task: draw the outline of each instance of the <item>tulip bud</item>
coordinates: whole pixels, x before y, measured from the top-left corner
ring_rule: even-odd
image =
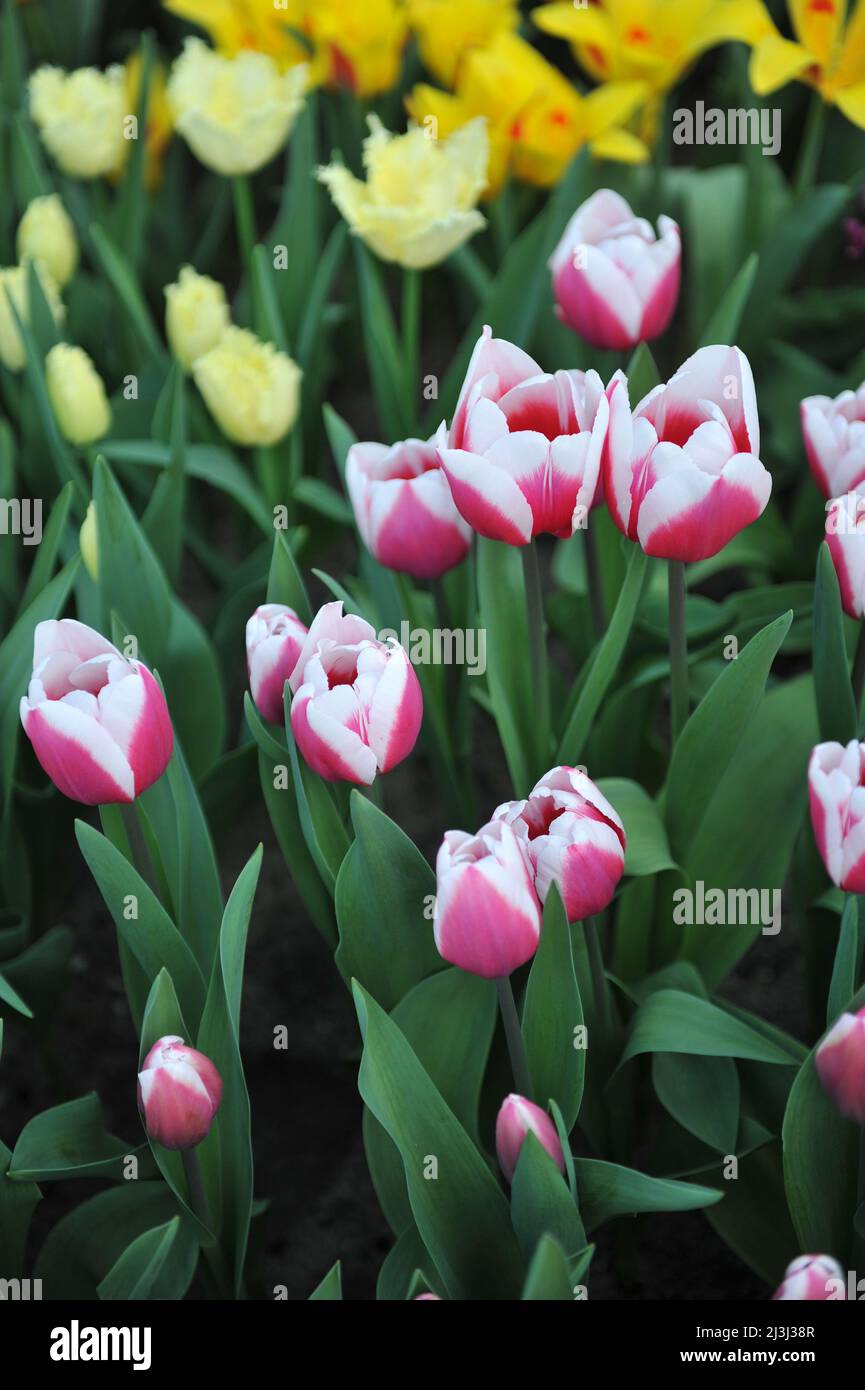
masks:
[[[416,1295],[413,1301],[442,1301],[439,1296],[429,1292]]]
[[[289,682],[292,690],[291,727],[299,748],[308,765],[323,778],[370,785],[378,772],[386,772],[408,756],[415,744],[422,722],[422,697],[419,682],[405,650],[395,641],[379,642],[371,625],[356,615],[343,615],[341,601],[324,605],[312,622]]]
[[[788,1265],[783,1282],[772,1296],[772,1301],[846,1301],[846,1286],[843,1268],[835,1259],[827,1255],[807,1254],[796,1258]]]
[[[42,66],[31,77],[29,86],[31,114],[46,147],[64,173],[74,178],[88,179],[110,174],[122,164],[125,143],[123,125],[127,112],[125,75],[122,65],[112,65],[104,73],[92,67],[81,68],[68,73],[58,67]]]
[[[865,744],[852,740],[845,747],[836,742],[821,743],[813,749],[808,768],[810,811],[815,840],[828,874],[836,885],[846,892],[865,893],[865,826],[863,822],[862,788],[865,783]]]
[[[636,217],[625,199],[607,188],[594,193],[574,214],[550,260],[557,315],[589,343],[598,348],[624,350],[653,339],[665,331],[673,315],[679,293],[681,258],[679,226],[667,216],[659,217],[659,239],[646,219]]]
[[[216,422],[229,439],[241,445],[271,445],[280,441],[294,424],[298,412],[301,371],[290,357],[247,330],[229,326],[217,344],[193,363],[192,372],[195,382]]]
[[[20,714],[24,730],[44,771],[65,796],[87,805],[131,802],[163,774],[173,750],[173,734],[164,695],[150,671],[139,661],[126,659],[109,641],[92,629],[72,619],[41,621],[35,628],[33,668],[27,696],[20,700]]]
[[[473,836],[461,831],[447,831],[436,859],[437,888],[433,922],[436,946],[443,958],[469,972],[489,979],[508,976],[535,953],[540,936],[541,914],[527,853],[511,828],[502,820],[488,823]]]
[[[221,1101],[223,1085],[219,1072],[211,1060],[200,1052],[184,1044],[182,1037],[169,1035],[158,1040],[149,1051],[138,1077],[138,1104],[148,1137],[169,1150],[184,1150],[194,1148],[206,1138]]]
[[[816,1067],[821,1084],[841,1114],[858,1125],[865,1126],[865,1007],[854,1014],[843,1012],[820,1043],[815,1055]]]
[[[856,488],[865,478],[865,381],[856,391],[846,390],[833,398],[821,395],[804,398],[800,407],[802,431],[809,463],[814,478],[826,498],[835,498]]]
[[[555,1126],[549,1115],[537,1105],[517,1094],[510,1094],[503,1102],[496,1120],[496,1149],[499,1165],[508,1183],[512,1182],[521,1149],[527,1134],[532,1132],[561,1172],[565,1169],[563,1149]]]
[[[273,603],[260,606],[248,621],[246,628],[246,649],[250,690],[256,706],[262,717],[270,722],[283,724],[284,715],[283,695],[285,685],[294,670],[308,631],[292,608],[284,605]]]
[[[60,342],[50,349],[45,360],[45,377],[48,396],[61,433],[71,443],[81,446],[92,443],[106,434],[111,427],[111,412],[103,382],[87,353],[79,347]]]
[[[29,324],[29,310],[28,265],[0,269],[0,361],[12,372],[21,372],[26,364],[26,350],[11,304],[24,324]],[[56,286],[44,263],[37,261],[35,266],[38,279],[57,327],[63,323],[64,309]]]
[[[165,322],[166,334],[172,353],[188,372],[195,361],[215,347],[230,324],[230,312],[224,289],[221,284],[207,276],[198,274],[192,266],[184,265],[180,270],[177,281],[165,287],[166,307]]]
[[[45,267],[58,287],[63,288],[74,274],[78,261],[78,247],[74,225],[57,194],[35,197],[28,205],[18,227],[16,243],[19,261],[36,260]]]
[[[84,565],[90,577],[94,583],[98,583],[99,577],[98,548],[98,535],[95,503],[91,500],[87,507],[84,520],[79,533],[79,548]]]
[[[826,542],[838,581],[841,601],[844,611],[855,621],[865,616],[865,492],[852,490],[827,505],[825,528]]]

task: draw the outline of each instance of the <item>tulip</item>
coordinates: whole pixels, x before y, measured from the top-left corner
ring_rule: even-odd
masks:
[[[28,325],[30,316],[29,295],[29,268],[25,265],[0,269],[0,361],[12,372],[21,372],[26,364],[26,349],[12,307],[23,322]],[[35,261],[35,267],[38,278],[56,326],[60,327],[64,318],[64,310],[55,282],[42,261]]]
[[[468,552],[473,532],[456,510],[446,476],[440,466],[435,438],[426,441],[411,439],[389,446],[375,443],[357,443],[350,448],[346,463],[346,482],[361,539],[380,564],[419,579],[434,579],[458,565]]]
[[[537,1105],[520,1095],[510,1094],[505,1099],[498,1113],[496,1124],[496,1149],[499,1165],[508,1183],[512,1182],[522,1146],[528,1133],[532,1132],[562,1174],[565,1168],[563,1149],[555,1126],[548,1114]]]
[[[846,1283],[843,1269],[835,1259],[828,1255],[808,1254],[797,1257],[787,1267],[783,1281],[772,1297],[772,1301],[837,1301],[846,1300]]]
[[[419,682],[405,650],[397,642],[379,642],[371,625],[357,615],[343,615],[341,601],[324,605],[313,620],[289,682],[292,690],[291,727],[300,751],[311,768],[323,778],[370,785],[378,772],[388,772],[412,752],[422,720],[422,697]]]
[[[440,1296],[428,1292],[416,1295],[413,1301],[442,1301]]]
[[[815,1058],[818,1075],[823,1087],[841,1114],[861,1126],[865,1126],[865,1007],[855,1014],[843,1012],[818,1046]]]
[[[126,659],[105,637],[78,621],[67,619],[42,621],[35,628],[33,670],[27,694],[19,703],[23,728],[44,771],[65,796],[87,805],[131,802],[162,775],[172,754],[173,734],[164,695],[152,674],[140,661]]]
[[[495,810],[493,819],[510,825],[524,846],[532,870],[535,889],[541,902],[545,902],[552,883],[557,883],[570,922],[580,921],[602,910],[610,903],[623,873],[626,836],[620,816],[590,778],[577,768],[555,767],[539,780],[526,800],[506,802]]]
[[[307,69],[301,65],[282,73],[270,56],[243,48],[233,57],[221,56],[198,38],[187,38],[182,52],[173,65],[166,90],[176,128],[202,164],[225,177],[252,173],[270,161],[285,144],[303,103],[308,77]]]
[[[636,217],[627,202],[617,193],[603,188],[582,204],[570,220],[550,260],[557,315],[586,341],[598,348],[624,350],[658,337],[668,327],[678,299],[681,267],[680,235],[678,225],[666,216],[659,217],[659,239],[646,219]]]
[[[511,345],[491,338],[487,327],[466,380],[474,382],[461,396],[451,436],[461,438],[461,446],[439,447],[439,457],[459,512],[479,534],[514,545],[525,545],[536,535],[546,531],[564,539],[585,526],[588,513],[597,496],[603,450],[607,434],[609,409],[601,380],[596,372],[560,371],[548,375]],[[529,373],[512,382],[512,375],[519,362]],[[492,370],[482,375],[483,363],[489,362]],[[501,373],[491,365],[501,359]]]
[[[182,1036],[168,1035],[158,1040],[148,1052],[138,1077],[138,1102],[144,1125],[150,1139],[171,1150],[186,1150],[194,1148],[206,1138],[221,1102],[223,1083],[217,1068],[208,1057],[184,1043]]]
[[[828,505],[825,525],[826,541],[838,580],[841,600],[844,610],[852,619],[861,619],[865,613],[865,492],[850,491],[845,496],[836,498]]]
[[[98,584],[99,576],[98,527],[95,503],[91,500],[88,504],[83,522],[79,532],[79,549],[86,570],[93,582]]]
[[[487,978],[504,979],[535,954],[540,936],[541,912],[526,849],[509,825],[502,820],[489,822],[473,836],[461,831],[447,831],[436,859],[437,888],[433,922],[436,947],[444,959],[471,973]]]
[[[58,287],[63,288],[73,275],[78,263],[78,245],[74,226],[58,195],[52,194],[31,199],[18,226],[16,242],[19,261],[35,260],[43,265]]]
[[[166,307],[165,320],[166,334],[172,353],[188,372],[195,361],[216,347],[230,323],[230,312],[224,289],[219,283],[207,276],[198,274],[190,265],[183,265],[180,270],[177,281],[165,287]]]
[[[223,332],[217,344],[193,363],[192,372],[196,384],[219,427],[228,438],[241,445],[264,446],[278,443],[294,425],[299,409],[301,370],[290,357],[245,329],[230,327]]]
[[[278,603],[267,603],[257,608],[246,625],[246,654],[250,688],[254,702],[262,717],[270,722],[282,724],[284,719],[283,693],[285,685],[296,665],[308,631],[292,608]]]
[[[838,742],[821,743],[814,748],[809,761],[808,774],[811,820],[817,846],[827,871],[834,883],[846,892],[865,893],[865,752],[865,745],[853,740],[844,747]]]
[[[652,389],[631,414],[626,377],[618,372],[609,386],[610,412],[608,450],[605,461],[604,494],[614,522],[625,535],[639,542],[646,554],[684,562],[700,561],[718,553],[739,531],[762,515],[771,493],[771,477],[759,459],[759,425],[752,374],[747,358],[738,348],[715,345],[697,350],[666,384]]]
[[[420,55],[424,66],[447,87],[454,88],[458,79],[461,64],[472,49],[483,49],[501,32],[513,32],[519,25],[519,8],[514,0],[408,0],[408,18],[417,38]]]
[[[63,172],[73,178],[90,179],[110,174],[121,165],[124,153],[124,121],[129,113],[127,109],[125,74],[122,65],[112,65],[104,73],[90,66],[67,73],[58,67],[42,66],[32,75],[29,86],[31,114],[46,147]]]
[[[821,395],[805,398],[800,405],[801,424],[808,460],[813,476],[825,497],[834,498],[854,489],[865,479],[865,381],[856,392],[845,390],[834,398]]]
[[[472,121],[445,139],[431,139],[425,130],[415,126],[399,137],[386,130],[375,115],[368,116],[370,133],[364,141],[363,154],[366,182],[357,178],[340,162],[318,169],[317,176],[327,187],[334,202],[354,234],[360,237],[380,259],[411,269],[423,269],[443,261],[486,224],[475,206],[485,187],[489,145],[484,121]]]
[[[60,342],[50,349],[45,359],[45,376],[47,393],[61,433],[70,442],[79,446],[90,444],[103,437],[111,427],[111,411],[102,379],[97,372],[89,355],[79,347]]]

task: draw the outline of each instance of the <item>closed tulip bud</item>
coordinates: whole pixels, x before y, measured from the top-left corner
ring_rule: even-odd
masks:
[[[29,268],[25,265],[0,269],[0,361],[12,372],[21,372],[26,364],[26,349],[12,307],[23,322],[28,325],[30,316],[29,299]],[[57,327],[63,323],[64,309],[56,286],[44,263],[36,261],[35,266],[39,281]]]
[[[442,1301],[440,1296],[430,1293],[423,1293],[415,1296],[414,1301]]]
[[[814,748],[809,761],[808,776],[811,820],[817,846],[827,871],[835,884],[846,892],[865,893],[865,744],[853,740],[844,746],[836,742],[821,743]]]
[[[860,1126],[865,1126],[865,1007],[854,1014],[844,1012],[823,1039],[816,1051],[816,1067],[822,1085],[840,1113]]]
[[[609,406],[597,372],[561,371],[546,375],[535,362],[509,343],[494,339],[486,326],[470,365],[447,448],[443,438],[439,456],[459,512],[479,534],[515,545],[527,544],[538,533],[549,532],[564,539],[584,524],[598,492],[602,456],[607,434]]]
[[[229,327],[216,345],[193,363],[192,372],[195,382],[216,422],[227,437],[236,443],[248,446],[264,446],[278,443],[296,422],[299,406],[301,371],[289,356],[247,330]]]
[[[378,772],[388,772],[412,752],[422,721],[422,697],[419,682],[405,650],[395,641],[379,642],[371,625],[356,615],[343,615],[341,601],[324,605],[317,614],[307,634],[290,681],[292,692],[291,727],[299,748],[308,765],[324,779],[370,785]]]
[[[208,1057],[184,1043],[182,1037],[169,1035],[158,1040],[148,1052],[138,1077],[138,1104],[148,1137],[169,1150],[185,1150],[193,1148],[206,1138],[221,1101],[223,1085],[218,1069]]]
[[[230,323],[230,311],[223,287],[210,277],[198,274],[191,265],[181,267],[177,281],[165,287],[166,307],[165,322],[167,339],[172,353],[188,372],[195,361],[216,347]]]
[[[574,214],[550,260],[557,315],[589,343],[598,348],[624,350],[658,337],[669,326],[679,295],[681,259],[679,226],[667,216],[659,217],[659,238],[645,219],[636,217],[625,199],[607,188],[594,193]]]
[[[474,836],[461,831],[446,832],[436,860],[437,887],[434,914],[435,945],[444,959],[466,971],[487,978],[505,978],[534,955],[540,938],[541,910],[526,849],[508,824],[502,820],[487,823]]]
[[[35,197],[28,205],[18,227],[16,243],[19,261],[36,260],[45,267],[58,287],[63,288],[74,274],[78,261],[78,246],[74,225],[57,194]]]
[[[45,359],[46,386],[50,402],[61,433],[71,443],[81,446],[92,443],[106,434],[111,426],[111,412],[103,382],[87,353],[79,347],[61,343],[51,348]]]
[[[151,672],[139,661],[126,659],[109,641],[92,629],[72,619],[42,621],[35,628],[33,670],[27,694],[20,702],[21,721],[39,762],[57,789],[73,800],[89,805],[131,802],[162,775],[172,754],[173,735],[165,698]]]
[[[508,1183],[512,1182],[522,1146],[528,1133],[533,1133],[562,1174],[565,1168],[563,1149],[555,1125],[547,1113],[538,1106],[520,1095],[510,1094],[503,1102],[496,1119],[496,1149],[499,1165]]]
[[[346,460],[346,481],[360,535],[370,552],[382,565],[418,579],[435,579],[462,562],[469,548],[473,532],[457,511],[446,476],[439,463],[435,437],[426,442],[413,438],[390,447],[372,442],[352,445]]]
[[[819,1254],[807,1254],[796,1258],[787,1267],[783,1281],[772,1297],[772,1301],[846,1301],[846,1282],[842,1266],[831,1256]]]
[[[305,66],[295,66],[282,73],[270,55],[244,47],[232,57],[223,56],[198,38],[187,38],[182,52],[173,65],[166,90],[176,129],[202,164],[225,177],[252,173],[270,161],[284,145],[303,104],[308,76]]]
[[[846,390],[833,398],[823,395],[813,396],[802,400],[800,408],[802,430],[809,464],[815,480],[826,498],[834,498],[856,488],[865,478],[865,381],[856,391]]]
[[[576,922],[603,910],[612,899],[624,869],[626,838],[621,818],[591,779],[579,769],[559,766],[549,771],[535,786],[527,800],[507,802],[495,810],[494,820],[509,824],[524,846],[534,877],[534,885],[541,902],[545,902],[552,882],[558,885],[569,921]]]
[[[270,603],[259,606],[246,625],[246,650],[250,690],[257,709],[267,721],[283,724],[284,716],[283,695],[285,685],[296,665],[308,631],[293,609],[285,605]]]
[[[98,539],[97,518],[95,505],[92,500],[87,507],[84,520],[80,529],[79,538],[79,548],[84,565],[91,579],[97,584],[99,578]]]
[[[129,113],[124,68],[114,64],[104,72],[89,66],[68,73],[57,67],[41,66],[30,79],[30,111],[45,146],[63,172],[74,178],[89,179],[110,174],[122,163],[124,151],[124,121]]]
[[[853,619],[861,619],[865,613],[865,491],[851,491],[828,504],[825,525],[826,541],[838,581],[843,610]]]
[[[626,377],[617,372],[609,386],[610,417],[603,492],[615,525],[649,555],[690,563],[714,556],[739,532],[762,514],[770,498],[772,479],[758,457],[760,437],[753,378],[748,360],[738,348],[716,345],[700,349],[682,365],[669,382],[650,391],[631,414]]]

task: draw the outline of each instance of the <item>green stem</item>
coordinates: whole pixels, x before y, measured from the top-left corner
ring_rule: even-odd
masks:
[[[536,542],[532,540],[522,548],[523,568],[528,620],[531,668],[538,740],[538,764],[536,772],[539,776],[545,768],[549,754],[549,696],[544,607],[542,587]]]
[[[405,268],[403,272],[402,301],[402,342],[404,361],[406,404],[411,433],[416,432],[418,393],[418,378],[422,282],[420,270]]]
[[[685,600],[686,590],[684,561],[670,560],[668,564],[669,637],[671,672],[671,746],[674,747],[689,715],[687,637],[685,621]]]
[[[532,1100],[532,1088],[528,1060],[522,1035],[510,978],[506,976],[496,979],[499,1006],[505,1033],[515,1086],[518,1094],[527,1099]]]
[[[865,619],[860,624],[855,651],[852,672],[852,688],[857,720],[857,735],[858,733],[858,724],[861,717],[862,700],[865,689]]]
[[[181,1150],[184,1171],[188,1190],[190,1207],[201,1222],[208,1230],[212,1230],[212,1220],[202,1177],[201,1168],[196,1148]]]
[[[255,220],[250,182],[247,176],[239,175],[232,178],[232,189],[238,247],[246,276],[251,281],[252,255],[256,240]]]
[[[599,1023],[603,1037],[607,1038],[609,1034],[610,1016],[609,997],[602,948],[596,920],[591,916],[585,919],[583,924],[592,983],[592,988],[596,1017]]]
[[[819,91],[815,90],[811,98],[793,181],[793,191],[796,198],[801,199],[813,186],[819,162],[826,120],[826,104]]]
[[[583,531],[587,587],[593,627],[596,640],[600,640],[606,629],[606,617],[596,536],[589,523]]]

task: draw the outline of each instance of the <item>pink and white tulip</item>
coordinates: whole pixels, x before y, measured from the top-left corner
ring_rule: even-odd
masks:
[[[814,478],[826,498],[834,498],[857,487],[865,478],[865,381],[856,392],[845,390],[834,398],[823,395],[817,395],[803,399],[800,408],[802,431],[809,463]]]
[[[610,408],[597,372],[561,371],[549,375],[512,345],[491,338],[489,328],[485,329],[469,374],[470,390],[464,389],[447,445],[443,437],[438,454],[456,506],[469,525],[481,535],[515,545],[526,545],[536,534],[549,533],[564,539],[584,524],[597,497]],[[503,362],[501,369],[483,370],[485,362]]]
[[[173,751],[173,732],[164,696],[152,673],[139,661],[126,659],[116,647],[94,629],[72,619],[43,621],[35,628],[33,668],[27,695],[19,702],[22,726],[45,773],[65,796],[87,805],[131,802],[163,774]]]
[[[346,482],[361,539],[380,564],[418,579],[436,579],[466,558],[473,532],[456,509],[446,477],[439,463],[436,436],[429,440],[409,439],[389,447],[378,443],[357,443],[350,448],[346,463]]]
[[[865,492],[849,491],[843,496],[834,499],[828,504],[825,527],[826,541],[838,580],[841,600],[844,610],[851,618],[860,619],[865,615]]]
[[[846,892],[865,893],[865,745],[853,740],[844,746],[836,742],[818,744],[812,751],[808,771],[811,820],[817,846],[827,871],[835,884]]]
[[[535,954],[540,937],[541,911],[526,851],[511,828],[504,821],[491,822],[480,829],[475,836],[461,831],[448,831],[438,852],[436,864],[437,889],[434,913],[435,945],[444,959],[468,972],[487,978],[505,978]]]
[[[170,1150],[190,1149],[202,1142],[208,1133],[221,1101],[223,1085],[218,1069],[206,1055],[186,1045],[180,1036],[167,1035],[157,1041],[147,1054],[138,1077],[138,1103],[148,1137]]]
[[[557,315],[589,344],[602,349],[624,350],[658,337],[668,327],[678,300],[681,270],[681,246],[679,226],[663,214],[658,220],[659,238],[648,221],[635,215],[624,197],[606,188],[593,194],[574,214],[550,260]]]
[[[563,1149],[555,1126],[549,1115],[536,1104],[517,1094],[509,1094],[499,1110],[496,1122],[496,1149],[499,1165],[508,1183],[512,1182],[522,1146],[529,1132],[533,1133],[561,1172],[565,1169]]]
[[[846,1301],[846,1284],[844,1272],[839,1263],[831,1256],[819,1254],[807,1254],[796,1258],[787,1267],[783,1281],[772,1297],[772,1301]]]
[[[552,882],[558,885],[569,921],[576,922],[604,909],[612,899],[624,869],[626,838],[624,827],[616,810],[587,775],[576,768],[554,767],[538,781],[527,800],[506,802],[494,812],[494,821],[503,821],[511,826],[525,848],[532,868],[536,892],[541,902],[545,902]]]
[[[841,1114],[858,1125],[865,1126],[865,1007],[854,1014],[846,1012],[840,1016],[819,1045],[815,1055],[816,1067],[821,1084]]]
[[[259,713],[269,722],[282,724],[284,717],[283,695],[284,687],[295,667],[308,630],[293,609],[284,604],[268,603],[258,607],[248,621],[246,627],[246,651],[250,691]]]
[[[422,720],[422,696],[419,682],[405,650],[395,641],[379,642],[371,625],[357,615],[344,615],[341,601],[322,606],[308,631],[289,682],[292,690],[291,726],[300,751],[311,768],[323,778],[370,785],[378,772],[386,773],[410,754],[418,737]]]
[[[759,459],[760,436],[754,385],[749,361],[738,348],[716,345],[700,349],[683,364],[667,384],[655,387],[631,412],[626,378],[618,372],[609,385],[610,419],[604,481],[605,498],[614,522],[623,533],[640,544],[648,555],[688,562],[703,560],[718,553],[738,532],[762,515],[771,494],[772,478]]]

